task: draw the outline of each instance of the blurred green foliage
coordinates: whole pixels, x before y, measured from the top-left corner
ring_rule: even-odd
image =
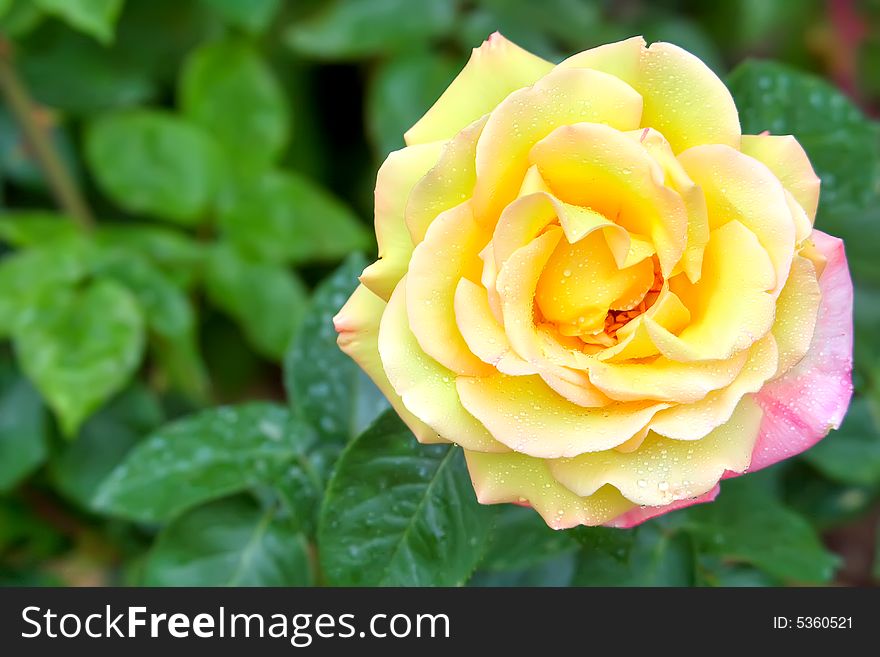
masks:
[[[0,82],[7,97],[0,113],[0,582],[10,584],[292,585],[341,584],[762,586],[795,583],[869,583],[880,578],[880,544],[874,548],[880,493],[880,271],[877,259],[880,214],[880,4],[874,0],[545,0],[0,0]],[[694,52],[727,81],[740,107],[744,130],[796,134],[824,180],[818,226],[845,239],[856,284],[856,398],[841,431],[803,456],[753,476],[727,482],[719,501],[651,521],[632,532],[593,527],[554,533],[530,509],[477,506],[458,449],[418,445],[369,380],[336,347],[331,321],[374,249],[370,220],[376,167],[460,70],[470,50],[495,30],[550,60],[635,34],[676,43]]]

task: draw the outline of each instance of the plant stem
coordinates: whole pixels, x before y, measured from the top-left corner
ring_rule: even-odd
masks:
[[[84,230],[89,231],[94,227],[93,215],[70,173],[52,144],[48,129],[37,119],[37,108],[16,73],[12,63],[12,47],[9,41],[0,37],[0,88],[23,131],[37,161],[44,174],[60,208]]]

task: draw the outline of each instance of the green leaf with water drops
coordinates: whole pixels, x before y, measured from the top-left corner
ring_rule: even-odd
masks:
[[[324,438],[343,444],[361,433],[383,411],[388,408],[387,400],[355,362],[338,348],[332,320],[358,285],[358,277],[368,262],[362,254],[353,254],[329,277],[316,288],[304,319],[285,356],[284,365],[285,383],[291,407],[312,425]]]
[[[570,586],[577,567],[578,557],[577,552],[567,551],[554,556],[546,557],[541,561],[537,561],[532,565],[524,569],[499,571],[479,569],[467,583],[468,587],[566,587]]]
[[[14,344],[17,357],[22,369],[40,391],[58,418],[64,434],[73,438],[85,419],[128,383],[140,363],[144,348],[144,318],[135,297],[124,287],[113,280],[93,281],[81,289],[69,287],[56,287],[43,293],[17,322],[14,333]]]
[[[781,580],[803,583],[823,583],[831,579],[838,564],[838,558],[823,547],[816,533],[804,517],[785,507],[772,492],[751,476],[724,481],[720,496],[712,503],[693,507],[687,511],[687,530],[701,553],[718,555],[729,561],[750,564]]]
[[[45,408],[39,395],[30,383],[16,371],[5,357],[0,364],[0,494],[9,491],[45,460],[47,453],[48,420]]]
[[[163,411],[155,394],[143,384],[135,383],[112,400],[84,424],[76,441],[60,446],[53,454],[48,468],[51,479],[60,493],[82,507],[94,511],[94,496],[100,484],[123,460],[128,452],[150,432],[160,425],[163,419]]]
[[[205,283],[211,301],[237,321],[251,344],[263,355],[274,360],[281,360],[297,328],[305,315],[307,303],[307,291],[295,273],[283,265],[261,262],[241,254],[233,248],[220,244],[213,249],[208,258]]]
[[[315,183],[295,173],[286,171],[267,171],[254,175],[245,175],[228,186],[220,198],[219,223],[224,236],[243,253],[255,259],[281,263],[323,262],[336,260],[353,252],[368,249],[372,242],[372,236],[351,209]]]
[[[302,535],[279,515],[277,508],[262,509],[251,500],[240,496],[218,501],[193,509],[171,523],[162,532],[147,557],[141,585],[149,586],[310,586],[312,581],[307,542]]]
[[[93,121],[86,132],[85,153],[90,169],[102,191],[120,207],[129,212],[148,215],[185,225],[194,225],[205,219],[221,185],[225,164],[217,142],[198,125],[172,114],[156,110],[134,109],[105,114]]]
[[[773,587],[782,585],[779,581],[759,569],[747,565],[736,563],[729,563],[716,555],[710,555],[700,554],[697,561],[697,579],[696,584],[700,586],[723,587]]]
[[[628,561],[635,542],[636,532],[606,527],[592,527],[580,526],[565,532],[580,543],[587,552],[603,553],[612,558],[622,562]]]
[[[229,39],[205,44],[190,54],[183,68],[179,85],[179,97],[184,114],[214,135],[228,152],[231,164],[250,170],[270,164],[278,158],[288,141],[291,121],[290,112],[282,87],[268,64],[248,41]]]
[[[817,226],[834,234],[835,215],[863,211],[877,204],[880,197],[880,132],[842,92],[819,78],[775,62],[765,61],[745,61],[729,76],[727,82],[737,104],[744,134],[757,134],[767,130],[774,134],[793,134],[804,148],[822,182]]]
[[[62,20],[75,29],[91,36],[103,44],[107,44],[113,41],[115,25],[124,4],[124,0],[32,0],[41,10]]]
[[[329,584],[347,586],[458,586],[467,580],[485,552],[495,509],[477,504],[461,449],[451,445],[420,445],[394,411],[389,410],[347,447],[341,456],[326,492],[321,512],[318,541],[323,572]]]
[[[95,505],[107,513],[145,522],[166,521],[201,503],[275,481],[291,466],[305,457],[315,438],[311,429],[293,416],[285,407],[270,403],[256,402],[238,406],[214,408],[173,422],[159,429],[136,447],[102,484],[95,498]]]
[[[410,0],[336,0],[321,7],[310,16],[293,24],[285,34],[285,42],[297,52],[308,56],[331,59],[345,59],[399,51],[444,35],[452,29],[455,18],[456,4],[454,0],[427,0],[415,3]]]
[[[880,484],[880,433],[876,424],[874,405],[869,397],[858,396],[853,399],[842,426],[804,454],[804,459],[828,477],[843,484],[872,485]]]
[[[532,568],[558,555],[576,551],[579,546],[569,532],[551,530],[542,518],[533,509],[512,505],[504,505],[498,509],[490,541],[485,555],[480,565],[481,570],[496,571],[518,571]]]
[[[608,530],[619,532],[620,536],[613,538],[609,535],[594,538],[598,541],[591,546],[588,540],[580,554],[579,563],[572,582],[573,586],[691,586],[694,582],[694,550],[689,537],[682,532],[666,527],[656,521],[650,521],[632,530]]]

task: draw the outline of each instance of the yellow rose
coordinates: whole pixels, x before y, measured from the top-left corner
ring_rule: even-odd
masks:
[[[360,286],[335,319],[340,345],[370,375],[421,442],[453,442],[463,447],[479,501],[531,504],[552,528],[602,524],[629,526],[671,509],[714,498],[721,478],[768,465],[811,446],[841,421],[851,395],[851,286],[841,242],[813,229],[820,184],[803,149],[792,136],[741,135],[737,109],[725,85],[697,58],[674,45],[633,38],[580,53],[554,66],[495,34],[474,52],[468,64],[426,115],[405,134],[407,147],[391,154],[377,173],[375,223],[380,259],[363,272]]]

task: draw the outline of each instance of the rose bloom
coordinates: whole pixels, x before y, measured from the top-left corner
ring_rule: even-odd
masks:
[[[380,259],[363,272],[360,285],[335,319],[339,345],[370,375],[421,443],[454,442],[463,448],[478,500],[486,504],[508,502],[532,506],[552,528],[602,524],[625,528],[670,510],[715,499],[721,479],[764,467],[806,450],[840,424],[852,393],[852,286],[841,241],[813,229],[821,185],[803,149],[792,136],[742,135],[734,101],[723,83],[698,58],[673,45],[634,38],[582,52],[554,66],[495,34],[484,43],[431,109],[405,135],[407,147],[391,154],[377,173],[375,223]]]

